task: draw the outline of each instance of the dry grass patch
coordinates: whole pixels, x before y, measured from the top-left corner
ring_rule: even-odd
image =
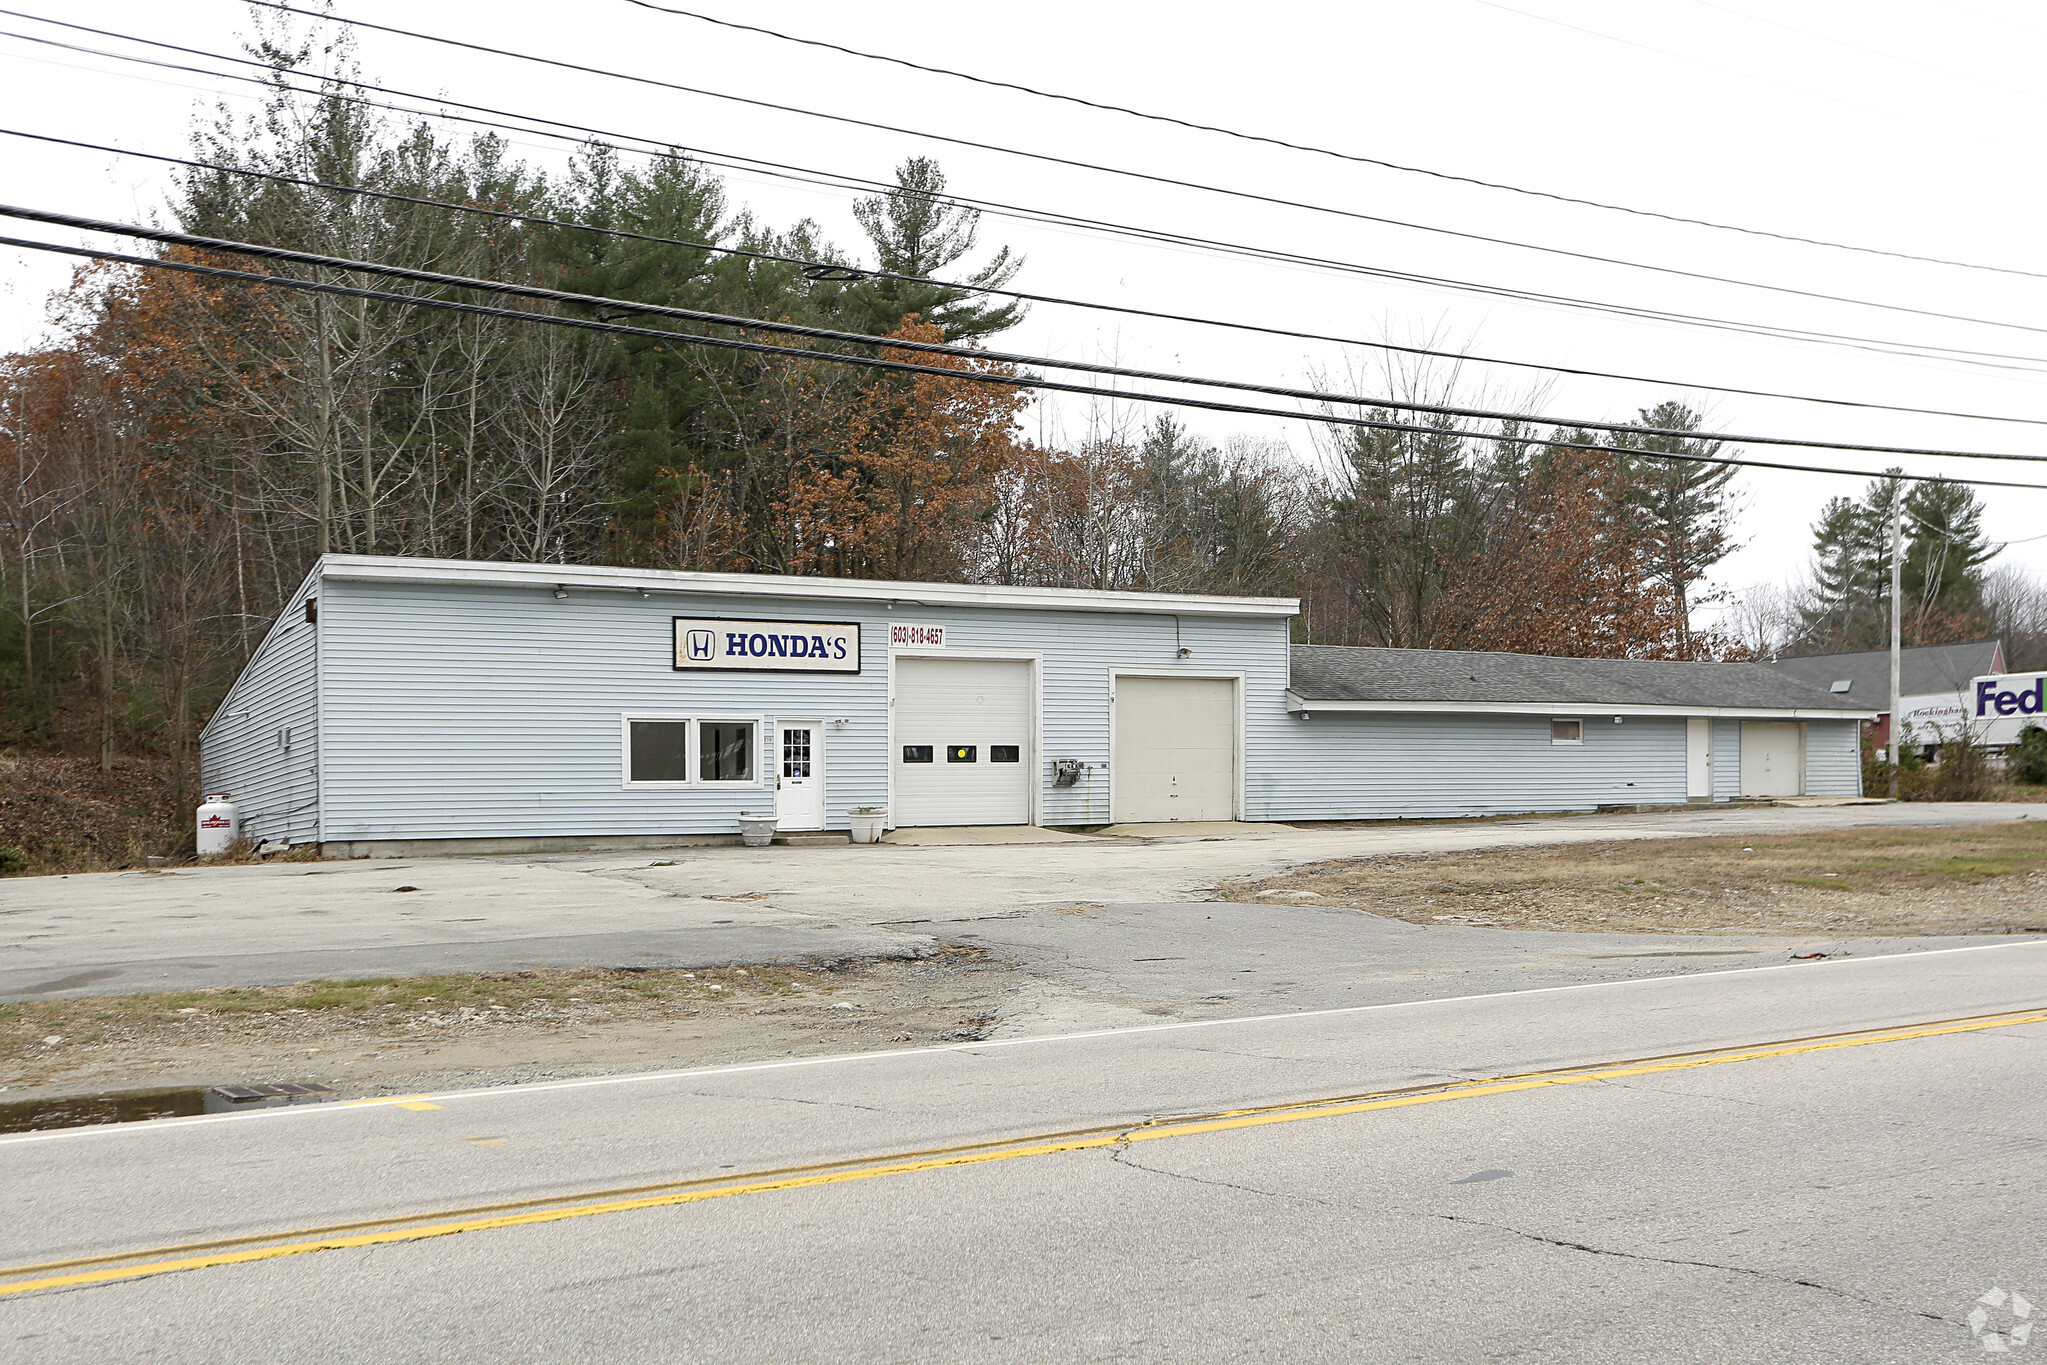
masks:
[[[1222,885],[1222,898],[1249,902],[1261,891],[1317,892],[1321,903],[1349,906],[1422,924],[1459,924],[1589,932],[1788,934],[1930,934],[1966,932],[2047,931],[2047,824],[2017,821],[1968,827],[1840,830],[1770,836],[1657,839],[1343,860],[1311,865],[1284,876]]]
[[[39,1089],[78,1080],[133,1082],[171,1073],[223,1080],[326,1079],[356,1088],[420,1069],[516,1068],[543,1059],[550,1068],[603,1066],[638,1059],[665,1037],[680,1040],[676,1060],[983,1037],[1008,982],[1006,972],[983,972],[979,950],[950,949],[919,962],[869,962],[828,970],[778,965],[708,969],[555,969],[469,975],[313,981],[287,986],[19,1002],[0,1005],[0,1089]],[[630,1039],[632,1054],[614,1060],[606,1040]]]

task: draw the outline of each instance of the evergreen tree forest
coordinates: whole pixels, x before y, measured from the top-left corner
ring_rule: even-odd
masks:
[[[775,225],[749,211],[713,172],[678,151],[653,157],[586,145],[562,170],[545,174],[495,136],[451,135],[330,93],[314,103],[279,93],[250,121],[221,117],[193,135],[195,161],[176,185],[168,221],[185,232],[621,300],[601,310],[166,248],[165,256],[374,290],[627,323],[679,339],[579,331],[520,318],[421,309],[398,299],[316,294],[143,267],[83,266],[55,303],[47,347],[0,358],[0,686],[12,701],[0,743],[65,749],[107,765],[126,752],[164,758],[187,795],[197,731],[273,620],[280,603],[323,552],[1285,596],[1304,598],[1301,638],[1426,648],[1482,648],[1616,657],[1720,657],[1728,645],[1693,632],[1698,582],[1731,547],[1725,466],[1652,458],[1712,454],[1713,443],[1678,436],[1631,441],[1619,455],[1584,433],[1426,417],[1422,434],[1332,426],[1315,459],[1267,438],[1208,439],[1171,414],[1115,404],[1092,412],[1077,440],[1028,439],[1029,391],[997,362],[888,350],[886,340],[975,344],[1000,336],[1024,314],[999,293],[1026,265],[950,199],[940,165],[906,161],[894,189],[857,203],[858,241],[834,241],[814,221]],[[1965,507],[1916,491],[1915,515],[1965,536],[1913,569],[1928,621],[1965,609],[1982,557]],[[686,308],[853,332],[882,340],[880,351],[937,373],[881,373],[828,362],[876,348],[634,314],[632,305]],[[1814,627],[1861,639],[1869,525],[1857,507],[1832,508],[1839,590]],[[1455,374],[1388,373],[1382,389],[1403,397],[1453,393]],[[1641,414],[1647,424],[1694,432],[1700,416],[1676,403]],[[696,337],[745,339],[760,350],[710,349]],[[281,71],[316,54],[265,48]]]
[[[1959,484],[1906,483],[1896,478],[1871,481],[1860,498],[1830,498],[1814,528],[1812,577],[1800,596],[1789,634],[1788,653],[1833,653],[1887,648],[1891,629],[1890,582],[1894,524],[1902,513],[1902,551],[1899,562],[1902,639],[1906,645],[1930,645],[1983,638],[1996,631],[2000,614],[1989,590],[1985,567],[1998,551],[1981,532],[1982,505],[1973,490]]]

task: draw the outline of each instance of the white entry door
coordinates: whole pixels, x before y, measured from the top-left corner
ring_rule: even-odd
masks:
[[[1112,787],[1111,818],[1117,823],[1221,821],[1236,820],[1238,708],[1238,687],[1234,678],[1120,676],[1114,680],[1114,747],[1110,772]]]
[[[1741,728],[1741,758],[1740,787],[1743,796],[1764,798],[1802,795],[1803,742],[1802,725],[1796,722],[1764,722],[1744,721]]]
[[[893,753],[890,758],[894,790],[890,824],[897,827],[1029,824],[1031,817],[1031,783],[1034,779],[1032,665],[1025,661],[946,657],[898,657],[894,660]]]
[[[822,830],[826,822],[823,732],[821,723],[809,721],[781,721],[778,725],[779,732],[776,807],[778,830]]]
[[[1713,795],[1712,746],[1712,720],[1702,717],[1690,717],[1687,721],[1687,799],[1692,800],[1710,800]]]

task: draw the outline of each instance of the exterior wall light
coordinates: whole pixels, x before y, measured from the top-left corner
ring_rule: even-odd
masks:
[[[565,586],[561,585],[557,585],[553,592],[553,596],[558,600],[563,600],[567,599],[569,595]]]

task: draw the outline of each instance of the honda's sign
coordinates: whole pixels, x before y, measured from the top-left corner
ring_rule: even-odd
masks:
[[[860,670],[860,625],[853,623],[674,617],[674,668],[678,670],[735,670],[858,674]]]

